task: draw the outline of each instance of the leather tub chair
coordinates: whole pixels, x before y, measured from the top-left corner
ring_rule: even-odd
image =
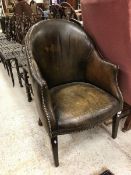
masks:
[[[42,21],[34,25],[28,32],[25,39],[25,43],[27,58],[29,66],[29,71],[31,75],[35,99],[40,119],[39,120],[39,125],[45,124],[50,137],[53,151],[55,166],[59,166],[58,153],[58,141],[57,136],[60,135],[67,134],[80,131],[94,127],[109,118],[113,118],[112,137],[116,138],[119,121],[120,112],[122,109],[123,103],[122,96],[117,83],[117,74],[118,68],[114,65],[104,61],[98,53],[88,35],[79,25],[65,20],[54,19],[52,20]]]

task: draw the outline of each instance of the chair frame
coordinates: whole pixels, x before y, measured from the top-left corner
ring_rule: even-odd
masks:
[[[28,32],[25,39],[25,45],[27,57],[29,68],[30,77],[32,78],[32,81],[35,81],[41,90],[42,102],[42,108],[45,116],[47,120],[47,124],[48,126],[50,139],[51,143],[55,166],[57,167],[59,166],[58,149],[58,135],[70,133],[71,132],[68,132],[62,133],[57,130],[57,126],[56,122],[58,121],[55,121],[55,124],[53,124],[54,116],[53,112],[49,110],[48,106],[46,105],[46,101],[45,96],[47,97],[50,102],[50,98],[48,92],[48,87],[46,82],[39,72],[39,67],[38,69],[37,64],[33,64],[35,63],[34,59],[30,46],[30,34],[35,26],[33,26]],[[118,129],[119,123],[121,116],[121,112],[123,105],[123,99],[120,91],[118,85],[117,81],[118,67],[114,65],[110,64],[110,67],[111,65],[114,72],[113,76],[115,77],[112,77],[115,82],[116,91],[117,91],[120,97],[121,101],[121,108],[113,118],[112,127],[112,137],[114,140],[117,136]],[[103,65],[108,67],[109,66],[106,61],[101,61]],[[43,123],[43,122],[40,117],[38,123],[41,127]],[[85,130],[85,128],[80,128],[80,131]],[[74,131],[70,131],[72,132],[76,132],[75,129]],[[106,71],[105,68],[104,70]],[[32,61],[33,59],[33,63]],[[106,73],[105,71],[104,73]],[[93,127],[92,125],[91,127]],[[87,129],[89,129],[88,127]]]

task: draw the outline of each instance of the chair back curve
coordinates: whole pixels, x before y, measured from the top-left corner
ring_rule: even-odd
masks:
[[[33,61],[35,61],[43,78],[44,78],[47,83],[49,88],[62,84],[69,83],[77,81],[85,81],[85,68],[88,56],[92,48],[90,40],[87,35],[81,27],[74,23],[70,22],[66,20],[52,19],[54,20],[49,20],[40,22],[35,25],[31,28],[27,34],[26,38],[28,38],[28,46],[27,46],[33,56]]]

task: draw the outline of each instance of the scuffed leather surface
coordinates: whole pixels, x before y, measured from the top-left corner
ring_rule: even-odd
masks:
[[[35,102],[39,116],[41,120],[44,125],[44,126],[48,132],[49,135],[52,136],[52,131],[56,130],[57,128],[57,124],[55,116],[53,110],[50,98],[50,94],[48,88],[48,87],[40,72],[38,67],[35,61],[34,61],[32,53],[28,50],[27,46],[29,41],[27,38],[28,38],[28,35],[25,41],[26,47],[26,52],[28,59],[28,63],[29,71],[33,87],[34,94],[35,98]],[[44,104],[47,110],[48,115],[48,119],[46,116],[46,112],[43,105]],[[32,59],[30,62],[30,55]],[[42,97],[43,95],[43,99]]]
[[[60,25],[60,20],[55,20],[50,22],[49,20],[41,24],[40,22],[38,26],[36,26],[36,27],[32,34],[33,38],[32,43],[32,51],[35,59],[42,74],[47,82],[49,88],[62,84],[69,83],[73,81],[85,81],[85,68],[88,55],[91,49],[90,42],[87,35],[86,34],[81,27],[80,27],[73,23],[62,20]],[[37,33],[36,30],[40,30]]]
[[[27,34],[25,40],[25,45],[30,73],[33,80],[33,86],[37,105],[41,120],[44,122],[44,118],[48,124],[50,136],[55,135],[62,134],[90,128],[103,121],[107,118],[112,116],[122,109],[122,97],[117,82],[117,67],[101,60],[101,58],[96,51],[91,40],[81,27],[74,23],[63,20],[46,20],[38,23],[31,28]],[[46,111],[43,105],[45,103]],[[87,83],[93,84],[91,86]]]
[[[70,131],[74,130],[74,128],[79,130],[80,128],[85,127],[90,128],[90,127],[103,121],[116,113],[119,108],[119,101],[108,93],[100,89],[93,85],[86,83],[76,82],[78,83],[72,83],[64,85],[59,86],[51,89],[51,96],[54,112],[56,116],[58,123],[58,129],[63,131],[64,130]]]
[[[94,49],[93,49],[88,59],[88,62],[86,66],[86,77],[87,81],[88,81],[93,84],[106,91],[119,100],[120,104],[120,108],[122,108],[123,103],[122,102],[123,100],[122,95],[119,88],[117,81],[118,68],[117,66],[105,61],[102,59],[100,57],[99,53]]]

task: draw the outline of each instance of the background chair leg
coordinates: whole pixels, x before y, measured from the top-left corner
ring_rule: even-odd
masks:
[[[28,100],[28,102],[31,102],[32,100],[32,98],[30,90],[30,85],[28,79],[28,75],[26,74],[28,74],[26,70],[24,69],[23,68],[23,73],[25,82],[25,86]]]
[[[15,84],[14,80],[14,76],[13,75],[11,62],[10,60],[7,60],[6,63],[9,69],[9,74],[10,74],[13,86],[13,88]]]
[[[52,149],[54,160],[55,166],[58,167],[59,166],[58,153],[58,142],[57,135],[56,137],[52,137],[51,139]]]
[[[121,116],[120,118],[121,114],[121,110],[120,112],[118,112],[116,116],[113,117],[112,128],[112,137],[114,140],[117,136],[118,129],[119,125],[119,123]]]
[[[7,70],[8,75],[10,76],[10,72],[8,66],[7,62],[6,64],[5,62],[5,66]]]
[[[21,87],[23,87],[22,82],[22,81],[21,77],[18,63],[17,59],[14,59],[16,67],[16,68],[18,79],[20,86]]]
[[[43,126],[42,122],[41,121],[39,117],[38,124],[39,126]]]
[[[131,113],[130,113],[125,122],[124,127],[122,130],[124,132],[125,132],[131,129]]]

